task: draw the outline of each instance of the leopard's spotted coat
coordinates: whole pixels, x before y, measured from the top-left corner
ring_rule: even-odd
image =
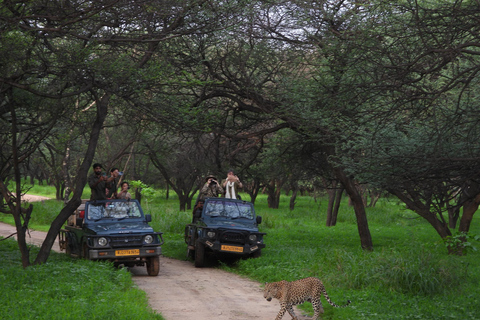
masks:
[[[264,298],[270,301],[274,298],[278,299],[280,302],[281,308],[275,320],[281,320],[286,311],[291,315],[292,319],[296,320],[298,319],[295,314],[293,309],[293,305],[301,304],[307,301],[312,303],[314,311],[314,315],[313,319],[317,319],[324,310],[320,299],[322,294],[323,294],[328,302],[335,307],[344,307],[351,303],[349,299],[344,306],[339,306],[332,302],[327,294],[324,286],[320,279],[314,277],[310,277],[290,282],[284,280],[279,282],[265,283]]]

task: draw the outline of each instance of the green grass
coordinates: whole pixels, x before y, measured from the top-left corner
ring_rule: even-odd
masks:
[[[163,319],[160,315],[152,310],[148,305],[148,301],[145,293],[135,287],[129,273],[123,269],[115,269],[112,264],[69,258],[65,255],[52,252],[47,264],[32,266],[23,270],[20,263],[20,256],[17,245],[13,240],[8,239],[0,242],[0,283],[2,283],[2,303],[0,303],[0,319],[129,319]],[[39,248],[31,247],[32,254],[36,254]]]
[[[260,282],[286,280],[290,281],[309,276],[316,276],[322,279],[332,300],[338,304],[344,304],[348,298],[353,302],[350,307],[338,309],[330,306],[323,300],[325,311],[322,319],[480,319],[480,253],[473,250],[464,256],[447,255],[445,246],[433,228],[426,222],[394,200],[381,199],[375,208],[366,208],[374,246],[374,252],[364,252],[361,247],[353,209],[343,202],[336,227],[325,227],[327,202],[323,198],[316,202],[311,197],[298,197],[294,212],[288,209],[289,198],[282,195],[280,209],[274,210],[267,207],[265,195],[260,195],[255,205],[257,213],[264,218],[260,230],[267,233],[265,240],[267,246],[260,258],[241,260],[234,264],[221,264],[217,267],[235,273],[243,275]],[[180,212],[177,197],[170,192],[169,200],[165,200],[165,192],[158,192],[148,203],[142,202],[145,211],[153,216],[152,226],[155,230],[164,232],[163,255],[174,258],[186,260],[186,246],[183,239],[184,226],[191,221],[191,211]],[[49,211],[59,210],[35,204],[34,213],[43,216]],[[471,234],[480,234],[480,219],[475,217],[471,227]],[[301,308],[312,315],[311,304],[305,303]],[[41,225],[40,217],[32,219]],[[478,242],[473,246],[480,247]]]

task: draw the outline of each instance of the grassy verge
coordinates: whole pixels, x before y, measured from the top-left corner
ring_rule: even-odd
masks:
[[[267,209],[266,196],[259,196],[255,206],[258,214],[263,216],[261,231],[268,233],[265,239],[267,246],[259,259],[240,260],[234,265],[219,265],[223,269],[246,276],[260,282],[286,280],[290,281],[309,276],[317,276],[322,279],[332,300],[338,304],[344,304],[348,298],[353,301],[350,307],[339,309],[331,307],[323,300],[325,310],[324,319],[479,319],[480,309],[480,253],[474,250],[465,256],[449,256],[443,243],[431,226],[393,200],[382,199],[375,208],[368,208],[367,212],[374,245],[374,252],[365,252],[360,249],[360,242],[352,208],[343,203],[336,227],[325,228],[327,202],[323,200],[315,201],[309,197],[299,197],[294,211],[288,210],[288,198],[283,195],[279,210]],[[186,246],[183,239],[184,226],[191,221],[191,212],[179,212],[177,199],[172,193],[167,201],[164,192],[158,192],[152,200],[143,204],[144,210],[152,214],[154,229],[164,232],[164,256],[180,259],[186,259]],[[32,221],[40,225],[48,223],[48,217],[42,222],[40,217],[45,216],[47,211],[59,212],[46,201],[42,205],[36,204]],[[471,234],[480,234],[480,219],[476,216],[471,227]],[[307,303],[302,308],[312,315],[311,305]],[[480,247],[480,243],[473,243],[475,247]]]
[[[71,259],[62,254],[52,252],[48,263],[23,269],[20,263],[20,256],[17,245],[13,240],[8,239],[0,242],[0,283],[2,283],[2,302],[0,306],[0,319],[142,319],[155,319],[162,320],[163,318],[149,307],[147,298],[145,293],[135,287],[129,273],[123,269],[118,270],[108,263],[94,262],[85,260]],[[32,246],[31,253],[36,254],[38,248]]]

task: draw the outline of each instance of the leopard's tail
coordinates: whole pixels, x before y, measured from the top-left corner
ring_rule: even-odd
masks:
[[[324,296],[328,302],[328,303],[334,307],[337,307],[342,308],[347,306],[352,302],[349,300],[346,301],[348,302],[344,305],[340,306],[336,304],[332,301],[331,300],[327,293],[325,288],[322,282],[322,286],[321,289],[323,293]]]

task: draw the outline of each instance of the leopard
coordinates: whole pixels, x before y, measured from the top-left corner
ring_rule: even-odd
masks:
[[[264,297],[267,301],[271,301],[273,297],[279,300],[281,308],[275,320],[281,320],[287,310],[293,320],[298,320],[298,319],[293,310],[293,305],[297,305],[306,302],[311,302],[314,310],[314,315],[313,319],[317,320],[324,311],[320,298],[321,298],[322,293],[332,307],[338,307],[342,308],[347,306],[352,302],[348,299],[346,304],[341,306],[337,305],[331,301],[321,280],[315,277],[309,277],[290,282],[285,280],[277,282],[265,283],[264,293]]]

